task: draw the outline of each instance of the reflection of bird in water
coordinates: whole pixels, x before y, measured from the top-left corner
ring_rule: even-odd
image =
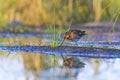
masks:
[[[87,35],[85,32],[86,31],[76,30],[69,30],[69,31],[64,33],[63,40],[61,44],[60,43],[60,47],[63,43],[65,39],[73,41],[75,41],[75,42],[77,46],[77,42],[82,36]]]
[[[79,62],[81,61],[76,57],[69,57],[65,59],[64,58],[63,64],[65,67],[72,68],[83,68],[85,64],[83,62]]]
[[[73,41],[77,44],[75,45],[78,45],[77,42],[82,36],[87,35],[85,31],[77,30],[71,30],[70,28],[70,30],[64,33],[62,43],[58,46],[61,46],[65,40],[66,39],[72,41]],[[64,58],[62,54],[61,55],[64,61]]]

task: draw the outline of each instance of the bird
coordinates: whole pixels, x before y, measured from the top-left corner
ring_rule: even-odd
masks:
[[[65,40],[66,39],[72,41],[74,41],[77,46],[78,46],[77,42],[82,36],[87,35],[86,32],[87,31],[77,30],[73,30],[71,29],[69,30],[63,34],[63,39],[61,43],[58,47],[62,46],[62,45]],[[61,54],[62,59],[65,60],[63,55]]]
[[[69,57],[63,60],[63,64],[65,67],[72,68],[83,68],[85,64],[86,63],[81,62],[77,57]]]
[[[72,41],[73,41],[77,44],[75,45],[78,45],[77,42],[82,36],[87,35],[86,31],[78,30],[71,30],[71,29],[63,34],[63,39],[60,45],[58,46],[61,46],[65,40],[66,39]]]

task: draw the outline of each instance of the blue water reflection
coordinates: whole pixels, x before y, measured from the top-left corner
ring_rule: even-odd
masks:
[[[58,62],[58,66],[56,67],[51,67],[47,69],[39,71],[37,78],[37,80],[74,80],[72,79],[81,80],[119,80],[120,72],[120,59],[118,58],[109,59],[93,58],[88,58],[80,57],[80,61],[82,61],[86,64],[84,68],[76,69],[70,69],[68,70],[61,65],[62,59]],[[34,72],[26,70],[25,66],[24,68],[24,64],[25,64],[21,55],[18,55],[23,52],[19,52],[19,54],[15,51],[16,53],[17,54],[12,54],[7,57],[8,56],[1,56],[0,59],[0,80],[34,80],[35,78]],[[89,39],[88,40],[88,36],[83,37],[79,42],[78,40],[78,45],[81,47],[95,47],[102,48],[107,49],[105,48],[118,49],[119,51],[120,47],[120,37],[118,36],[111,36],[95,35],[91,35]],[[47,44],[45,45],[47,45],[53,41],[48,38],[53,37],[53,34],[40,34],[36,35],[36,34],[32,34],[28,36],[28,34],[24,35],[25,34],[19,34],[16,36],[23,37],[35,37],[35,35],[39,38],[46,37],[46,39],[43,39],[42,43],[43,42]],[[0,46],[1,44],[2,46],[7,44],[14,45],[18,45],[21,43],[17,42],[0,42]],[[74,42],[66,41],[65,40],[64,46],[66,45],[70,46],[74,46]],[[5,34],[1,37],[11,37],[11,35],[9,34],[6,36]],[[16,50],[18,47],[15,48],[7,51],[7,52],[12,51]],[[7,47],[0,47],[0,49],[5,49],[5,51],[7,50]],[[99,64],[93,62],[96,60],[100,61],[99,62]],[[72,73],[71,74],[71,76],[68,76],[68,72]],[[12,37],[14,37],[17,35],[13,34],[12,33]],[[58,43],[61,43],[61,40],[59,40]],[[36,50],[33,48],[31,48],[31,50]],[[40,44],[34,44],[38,46]],[[4,53],[6,54],[4,51],[0,53]],[[96,64],[97,66],[98,69],[97,69],[96,68]],[[96,72],[98,70],[97,74]],[[33,44],[35,43],[30,43]],[[95,55],[97,55],[96,53]]]

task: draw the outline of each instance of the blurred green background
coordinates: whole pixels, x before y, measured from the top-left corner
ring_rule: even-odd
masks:
[[[64,24],[68,24],[72,19],[73,21],[73,23],[83,23],[97,21],[97,22],[102,21],[115,21],[117,18],[117,21],[120,21],[120,16],[118,16],[120,13],[120,0],[63,0],[50,0],[52,1],[46,0],[0,0],[0,24],[3,25],[4,25],[4,22],[14,21],[13,20],[22,22],[28,25],[40,25],[49,24],[53,24],[55,20],[55,24],[60,25]]]

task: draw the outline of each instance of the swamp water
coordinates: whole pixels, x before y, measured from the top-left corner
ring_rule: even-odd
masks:
[[[113,49],[112,55],[116,54],[114,51],[118,50],[118,55],[111,58],[109,54],[109,50],[106,51],[106,53],[107,57],[105,58],[98,57],[96,58],[93,54],[92,56],[94,57],[90,57],[87,55],[83,57],[77,56],[80,60],[81,61],[86,64],[83,68],[71,68],[71,69],[63,67],[62,62],[62,58],[57,55],[56,56],[46,55],[47,53],[44,54],[45,50],[41,54],[37,52],[34,52],[34,49],[30,48],[32,50],[31,52],[27,51],[20,51],[18,48],[20,47],[9,49],[12,47],[4,47],[3,49],[3,46],[18,46],[22,45],[31,46],[46,46],[50,45],[53,41],[49,38],[54,36],[52,35],[54,34],[42,34],[38,35],[38,33],[36,38],[35,35],[27,34],[26,33],[26,37],[24,34],[18,34],[16,38],[14,34],[13,33],[11,38],[9,33],[5,38],[1,38],[0,47],[0,54],[1,52],[0,61],[0,66],[1,64],[0,71],[0,80],[119,80],[120,74],[120,55],[119,57],[120,51],[119,52],[120,46],[120,33],[118,32],[110,33],[112,32],[96,32],[96,30],[92,32],[93,31],[88,30],[89,33],[88,34],[90,33],[90,35],[83,37],[79,42],[78,40],[79,47],[86,47],[90,48],[91,47],[93,48]],[[64,46],[73,46],[74,48],[74,43],[69,41],[65,41]],[[61,43],[61,40],[58,40],[58,43]],[[55,54],[55,51],[52,52],[49,53]],[[58,48],[58,54],[60,50]],[[105,52],[101,52],[100,54],[104,53]],[[13,50],[18,49],[15,51]],[[3,35],[6,36],[6,34]],[[9,38],[6,38],[8,37],[9,35]],[[10,55],[7,54],[10,53]],[[92,53],[91,51],[90,54]],[[99,49],[98,50],[99,53]]]

